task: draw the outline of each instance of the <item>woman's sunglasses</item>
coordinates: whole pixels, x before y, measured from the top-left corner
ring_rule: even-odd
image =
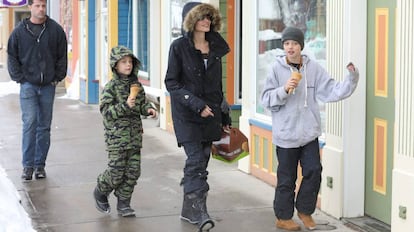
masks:
[[[209,21],[213,21],[213,16],[209,14],[204,14],[206,15],[201,15],[198,19],[198,21],[203,21],[201,20],[208,19]]]

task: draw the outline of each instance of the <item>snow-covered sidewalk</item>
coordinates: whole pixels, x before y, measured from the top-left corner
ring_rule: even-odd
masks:
[[[31,224],[31,220],[29,216],[22,206],[20,202],[21,200],[20,196],[15,187],[8,177],[4,169],[0,165],[0,232],[35,232]]]

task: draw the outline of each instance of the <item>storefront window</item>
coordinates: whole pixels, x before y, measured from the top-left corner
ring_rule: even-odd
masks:
[[[100,80],[100,83],[103,87],[109,80],[109,62],[108,49],[109,51],[108,44],[108,7],[107,0],[101,0],[100,5],[103,7],[98,7],[97,10],[97,15],[100,19],[99,24],[100,22],[98,34],[99,42],[97,45],[97,57],[99,57],[99,59],[96,67],[101,76]]]
[[[108,45],[108,27],[105,25],[108,25],[108,17],[107,12],[102,12],[101,31],[102,34],[100,46],[100,52],[101,54],[100,59],[101,67],[106,67],[104,68],[100,69],[102,70],[102,83],[106,83],[109,79],[109,70],[107,67],[109,67],[109,63],[108,50],[109,50]]]
[[[300,28],[305,33],[305,47],[303,52],[318,62],[324,67],[326,63],[326,0],[258,0],[258,44],[256,100],[256,113],[263,115],[270,115],[270,113],[260,105],[260,95],[267,75],[275,56],[284,53],[281,41],[281,33],[285,27],[292,26]]]
[[[200,2],[202,1],[182,0],[171,0],[171,41],[177,38],[179,38],[182,34],[181,30],[182,26],[182,10],[184,5],[188,2]]]
[[[148,2],[150,1],[144,0],[140,0],[138,1],[134,1],[134,4],[136,4],[137,12],[137,20],[134,25],[136,28],[137,33],[134,35],[136,39],[135,38],[136,44],[136,50],[134,50],[135,54],[139,58],[141,62],[141,66],[140,73],[145,72],[145,76],[149,79],[148,72],[148,58],[149,52],[148,43],[148,39],[147,35],[151,32],[148,29],[149,22],[148,9]]]

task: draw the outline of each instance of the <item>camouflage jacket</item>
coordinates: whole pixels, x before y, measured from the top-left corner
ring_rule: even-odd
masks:
[[[140,83],[139,85],[141,90],[136,99],[136,105],[130,109],[126,103],[129,94],[130,82],[127,78],[119,78],[116,76],[107,83],[103,91],[100,104],[100,111],[103,116],[103,123],[105,131],[105,140],[108,150],[122,150],[141,148],[142,146],[142,136],[143,130],[141,118],[141,115],[148,116],[147,109],[152,108],[151,104],[146,102],[144,89]]]
[[[142,147],[142,136],[143,130],[141,118],[141,115],[148,116],[148,109],[153,108],[151,104],[146,101],[144,88],[138,81],[136,76],[138,72],[138,68],[136,65],[132,74],[128,77],[119,77],[113,68],[113,77],[105,86],[102,93],[100,101],[100,111],[103,117],[103,123],[105,131],[105,140],[108,150],[120,150],[137,149]],[[130,84],[138,84],[139,88],[139,92],[136,98],[135,106],[130,109],[126,102],[130,92]],[[111,54],[111,67],[114,68],[116,61],[127,55],[131,55],[138,61],[129,50],[121,50],[121,54],[118,50],[116,55]],[[113,62],[114,57],[117,59]]]

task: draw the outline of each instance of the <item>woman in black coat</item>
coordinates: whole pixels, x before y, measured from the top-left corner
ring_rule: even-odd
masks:
[[[169,53],[168,68],[165,80],[165,84],[171,98],[172,116],[176,138],[179,146],[183,146],[187,157],[184,169],[184,176],[181,183],[184,188],[184,197],[181,218],[193,224],[198,224],[201,230],[212,228],[214,223],[207,213],[206,202],[207,193],[209,189],[207,178],[208,173],[207,168],[210,157],[212,141],[220,140],[223,127],[229,127],[231,123],[228,110],[228,106],[225,102],[222,89],[222,57],[230,51],[229,46],[218,32],[221,26],[221,20],[218,10],[209,4],[190,2],[183,7],[183,23],[184,35],[172,42]]]

